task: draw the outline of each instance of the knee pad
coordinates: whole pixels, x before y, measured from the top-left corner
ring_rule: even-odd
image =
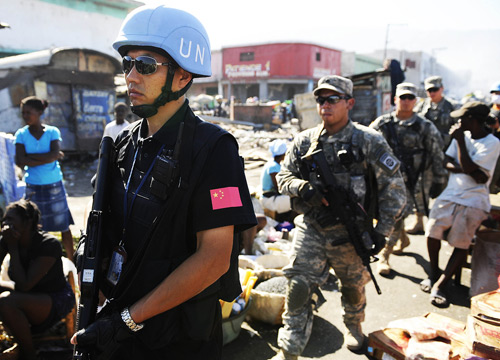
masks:
[[[288,311],[294,312],[298,310],[302,307],[308,302],[309,298],[310,291],[307,282],[298,277],[294,277],[289,280],[287,295],[287,305]]]

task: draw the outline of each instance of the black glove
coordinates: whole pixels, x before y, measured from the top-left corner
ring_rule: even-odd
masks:
[[[429,191],[429,197],[433,199],[439,196],[444,189],[445,189],[446,185],[445,183],[432,183],[432,184]]]
[[[321,212],[317,215],[316,219],[317,223],[321,226],[321,228],[325,229],[334,225],[338,224],[340,221],[337,217],[333,215],[334,214],[325,207],[323,207]]]
[[[372,234],[373,247],[372,248],[372,255],[376,255],[377,254],[384,248],[386,244],[386,240],[385,236],[381,234],[376,231],[373,231]]]
[[[308,182],[307,182],[303,184],[299,190],[299,195],[308,205],[313,206],[321,206],[322,204],[323,195],[314,187]]]
[[[99,354],[99,359],[109,359],[112,354],[119,348],[121,344],[131,340],[134,335],[133,331],[129,329],[122,319],[119,312],[114,312],[97,320],[85,329],[80,330],[76,333],[77,337],[76,338],[78,346],[87,351],[94,350]]]

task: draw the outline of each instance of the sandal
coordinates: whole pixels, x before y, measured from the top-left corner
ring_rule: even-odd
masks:
[[[430,293],[433,285],[433,281],[429,278],[422,280],[419,285],[421,290],[426,293]]]
[[[434,289],[436,290],[432,290],[430,296],[430,300],[431,304],[437,307],[442,307],[440,308],[448,307],[449,305],[447,298],[445,293],[438,289]]]

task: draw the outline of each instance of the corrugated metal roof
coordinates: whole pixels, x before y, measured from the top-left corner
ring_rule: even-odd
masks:
[[[25,54],[11,56],[0,59],[0,69],[12,69],[24,67],[35,66],[39,66],[48,65],[53,54],[57,49],[46,49],[48,50],[43,50]]]
[[[47,49],[24,54],[11,56],[3,58],[0,58],[0,69],[17,69],[25,67],[46,66],[50,64],[53,56],[57,53],[65,51],[82,51],[89,53],[99,54],[112,60],[112,61],[118,69],[120,68],[118,60],[108,54],[102,53],[96,50],[88,49],[65,47],[58,47],[60,48]]]

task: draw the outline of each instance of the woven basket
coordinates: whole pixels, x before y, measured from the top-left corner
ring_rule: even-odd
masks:
[[[7,349],[0,353],[0,360],[16,360],[19,358],[20,352],[19,347],[17,343],[14,343],[13,346]]]

